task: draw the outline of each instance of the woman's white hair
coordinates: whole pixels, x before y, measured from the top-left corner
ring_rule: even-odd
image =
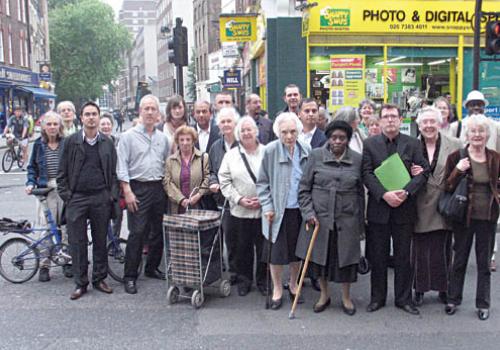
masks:
[[[283,122],[288,121],[292,121],[295,123],[297,130],[298,135],[302,133],[303,128],[303,124],[302,123],[295,113],[291,112],[285,112],[280,114],[279,114],[275,121],[273,125],[273,131],[275,135],[279,138],[280,136],[280,127]]]
[[[428,106],[423,108],[419,110],[418,115],[416,119],[416,122],[419,126],[421,122],[424,115],[433,115],[438,124],[441,125],[443,121],[442,114],[440,110],[435,107]]]
[[[232,117],[233,120],[235,124],[237,124],[239,119],[240,119],[240,116],[236,109],[232,107],[223,107],[218,113],[216,118],[216,122],[219,127],[220,125],[221,119],[224,117],[228,117],[228,116]]]
[[[241,138],[240,137],[241,129],[243,125],[245,122],[249,122],[256,132],[256,137],[258,142],[259,129],[255,121],[252,117],[248,116],[245,116],[240,119],[239,120],[236,126],[234,131],[235,139],[239,142]]]
[[[464,124],[464,130],[467,141],[468,139],[468,133],[470,129],[474,126],[482,126],[485,130],[487,134],[486,141],[488,141],[491,132],[490,127],[490,122],[489,118],[482,114],[476,114],[469,116],[465,119]]]

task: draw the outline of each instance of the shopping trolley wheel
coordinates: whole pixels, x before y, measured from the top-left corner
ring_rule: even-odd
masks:
[[[228,297],[231,293],[231,286],[230,281],[226,280],[222,280],[220,285],[219,288],[219,292],[221,297]]]
[[[170,286],[167,292],[167,299],[169,303],[170,304],[174,304],[178,302],[179,298],[180,291],[179,291],[178,287],[174,286]]]
[[[191,303],[193,307],[197,309],[201,307],[203,303],[203,297],[202,293],[198,290],[195,290],[192,295],[191,299]]]

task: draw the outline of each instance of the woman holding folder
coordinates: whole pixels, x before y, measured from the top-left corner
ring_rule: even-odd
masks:
[[[312,253],[311,258],[313,266],[320,278],[321,296],[313,308],[314,312],[322,312],[330,305],[331,301],[328,290],[328,281],[342,283],[342,310],[349,315],[354,315],[356,308],[350,296],[350,285],[357,281],[357,267],[360,257],[360,237],[364,231],[364,189],[361,176],[361,155],[348,147],[349,142],[353,134],[351,126],[345,121],[336,120],[328,124],[325,131],[328,141],[323,147],[313,150],[305,168],[299,187],[299,203],[303,219],[311,225],[319,223],[320,227]],[[311,232],[306,230],[303,225],[299,236],[296,253],[298,257],[305,258],[311,238]]]

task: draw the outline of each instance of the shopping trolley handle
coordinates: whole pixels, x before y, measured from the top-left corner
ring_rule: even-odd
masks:
[[[209,190],[209,187],[203,186],[196,186],[198,187],[194,187],[189,196],[188,200],[188,204],[186,208],[186,211],[188,211],[190,206],[192,196],[194,196],[200,190]]]

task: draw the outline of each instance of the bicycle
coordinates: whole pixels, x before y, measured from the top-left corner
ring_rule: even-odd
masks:
[[[39,228],[27,226],[16,230],[10,230],[4,231],[4,235],[10,233],[17,233],[24,237],[13,237],[6,240],[0,247],[0,274],[3,278],[12,283],[23,283],[29,281],[38,272],[40,259],[48,258],[52,263],[48,267],[64,266],[71,262],[71,257],[68,252],[68,246],[61,241],[61,232],[53,218],[52,214],[46,203],[47,195],[55,188],[41,188],[32,190],[32,194],[38,198],[43,208],[45,216],[47,220],[47,226]],[[44,232],[41,238],[36,239],[31,236],[38,232]]]
[[[9,133],[4,136],[6,138],[8,147],[4,154],[2,158],[2,168],[5,173],[9,172],[13,166],[14,162],[17,162],[18,168],[22,168],[24,164],[23,155],[23,151],[18,139],[14,137],[13,133]],[[17,145],[17,150],[15,149]]]

